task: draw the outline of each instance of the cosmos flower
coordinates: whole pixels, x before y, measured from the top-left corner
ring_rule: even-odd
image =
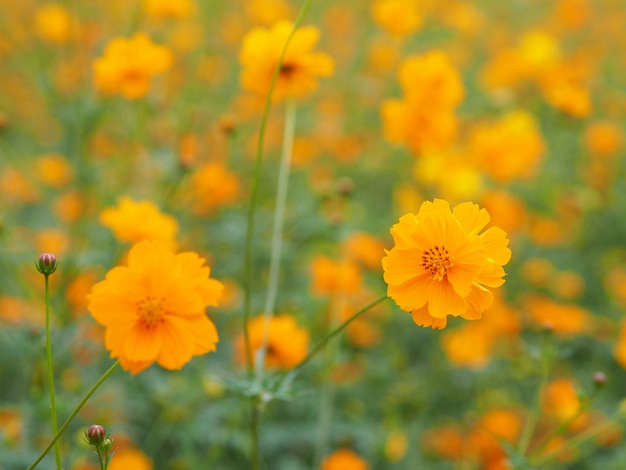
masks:
[[[88,309],[97,322],[106,327],[105,345],[113,358],[118,358],[122,367],[135,375],[155,362],[167,369],[180,370],[193,356],[215,351],[218,335],[216,328],[205,312],[206,306],[217,306],[224,285],[209,277],[210,269],[196,253],[190,252],[174,254],[163,243],[154,241],[143,241],[133,246],[128,255],[128,265],[114,268],[107,273],[105,280],[94,285],[88,297]]]
[[[306,26],[298,29],[292,38],[281,66],[273,97],[276,101],[286,98],[299,98],[308,94],[317,87],[317,78],[331,76],[334,70],[333,60],[326,54],[312,50],[319,39],[319,30],[311,26]],[[239,60],[243,68],[240,77],[242,86],[245,90],[254,92],[264,96],[269,90],[273,75],[282,51],[293,26],[289,21],[281,21],[276,23],[269,29],[258,27],[251,30],[243,39],[242,48],[239,55]]]
[[[492,227],[480,233],[490,220],[487,211],[470,202],[459,204],[452,210],[446,201],[436,199],[423,203],[418,214],[405,214],[391,230],[395,245],[382,260],[385,281],[388,285],[388,294],[403,310],[411,312],[416,324],[440,329],[446,326],[447,316],[460,316],[469,320],[480,318],[483,311],[493,303],[493,296],[489,288],[498,287],[504,283],[503,277],[505,273],[502,267],[509,261],[511,254],[505,232],[497,227]]]

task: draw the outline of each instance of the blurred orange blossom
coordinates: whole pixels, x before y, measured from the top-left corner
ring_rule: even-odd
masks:
[[[273,97],[276,101],[286,98],[297,98],[305,96],[317,87],[317,77],[329,77],[334,71],[334,63],[329,55],[312,51],[319,39],[319,30],[311,26],[306,26],[298,29],[293,36],[285,55],[280,70]],[[269,90],[274,72],[285,44],[293,28],[292,22],[287,21],[279,21],[269,29],[258,27],[254,28],[244,36],[239,60],[243,68],[240,77],[242,87],[246,90],[265,95]]]

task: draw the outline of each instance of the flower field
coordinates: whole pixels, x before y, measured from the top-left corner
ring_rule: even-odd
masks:
[[[619,0],[345,0],[249,0],[214,2],[195,0],[0,1],[0,242],[0,470],[142,470],[231,469],[621,470],[626,468],[626,158],[626,3]]]

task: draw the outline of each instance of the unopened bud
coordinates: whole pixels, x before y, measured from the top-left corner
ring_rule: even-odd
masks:
[[[596,387],[600,387],[605,385],[607,381],[607,377],[605,373],[604,373],[600,371],[595,373],[593,377],[593,381]]]
[[[112,448],[113,447],[113,443],[112,439],[106,437],[100,446],[100,447],[103,451],[108,453]]]
[[[101,446],[104,442],[106,438],[106,431],[104,427],[96,424],[89,427],[85,434],[89,444],[95,446]]]
[[[56,258],[53,254],[47,253],[43,253],[45,254],[40,255],[36,264],[36,268],[37,268],[39,272],[45,275],[49,275],[55,272],[57,268],[57,262]]]

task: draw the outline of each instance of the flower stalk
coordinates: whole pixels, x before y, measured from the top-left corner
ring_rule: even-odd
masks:
[[[120,364],[118,360],[99,378],[85,395],[72,412],[63,424],[58,430],[49,444],[40,455],[26,470],[34,470],[37,466],[56,444],[76,416],[91,397],[102,384],[114,371]]]

